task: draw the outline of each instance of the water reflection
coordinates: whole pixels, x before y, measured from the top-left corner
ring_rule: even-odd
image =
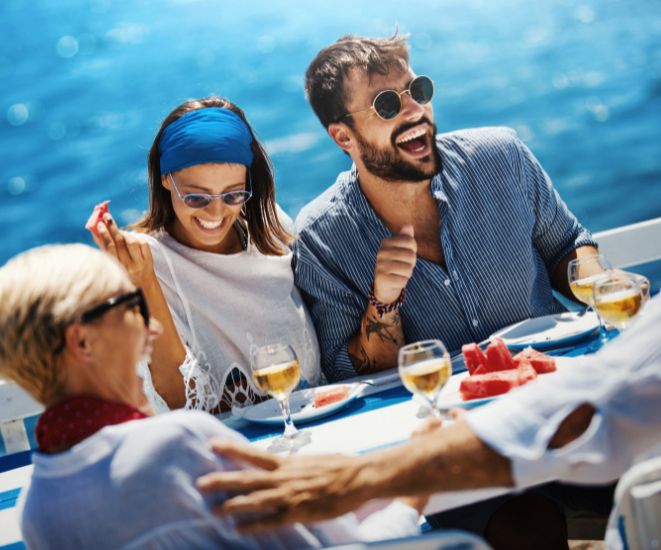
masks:
[[[336,173],[349,165],[346,157],[332,144],[305,101],[302,85],[305,69],[317,50],[348,32],[385,36],[397,27],[410,34],[412,66],[419,73],[431,74],[439,88],[434,105],[439,131],[484,125],[514,127],[542,162],[570,207],[591,229],[598,230],[661,215],[658,193],[661,176],[661,6],[657,0],[588,0],[577,3],[570,0],[498,0],[390,1],[320,0],[313,9],[303,9],[298,1],[263,2],[252,0],[219,4],[214,1],[114,2],[110,0],[68,0],[35,3],[7,0],[0,1],[0,69],[3,75],[0,98],[0,146],[6,153],[0,166],[0,263],[19,251],[44,241],[89,240],[82,227],[91,206],[108,197],[123,221],[146,207],[144,168],[148,147],[162,117],[175,105],[187,99],[214,93],[230,97],[242,105],[273,157],[277,173],[278,201],[292,215],[334,181]]]

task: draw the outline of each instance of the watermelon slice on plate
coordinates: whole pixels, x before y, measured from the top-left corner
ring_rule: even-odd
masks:
[[[516,368],[511,353],[501,338],[494,338],[488,346],[486,351],[487,363],[484,365],[489,372],[502,371]]]
[[[487,357],[477,343],[470,343],[462,346],[462,352],[467,370],[472,374],[479,368],[487,364]]]
[[[556,370],[556,362],[555,358],[538,351],[530,347],[518,353],[514,358],[514,362],[518,365],[520,365],[522,361],[527,361],[535,370],[539,374],[543,374],[553,372]]]
[[[349,398],[349,387],[345,385],[341,385],[327,389],[320,389],[315,394],[313,406],[317,408],[323,407],[335,402]]]
[[[443,400],[453,403],[445,406],[476,406],[503,394],[536,378],[540,374],[553,373],[556,369],[556,358],[547,355],[531,348],[526,349],[513,357],[502,339],[494,337],[484,353],[476,343],[467,344],[462,347],[463,356],[468,372],[461,373],[452,379],[442,391],[439,406],[444,407]],[[459,398],[463,403],[452,402]],[[454,386],[452,390],[446,389],[450,386]]]
[[[462,380],[459,387],[462,397],[466,400],[497,396],[503,394],[536,378],[537,374],[529,363],[523,362],[520,368],[503,370],[468,376]]]

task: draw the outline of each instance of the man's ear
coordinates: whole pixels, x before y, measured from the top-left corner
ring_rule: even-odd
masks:
[[[345,124],[341,122],[334,123],[331,123],[328,128],[328,133],[335,143],[344,151],[348,154],[353,149],[355,142],[352,130]]]
[[[86,327],[76,323],[75,323],[68,326],[65,331],[65,343],[67,351],[76,359],[82,361],[86,361],[91,357],[92,353],[89,337],[89,332]]]

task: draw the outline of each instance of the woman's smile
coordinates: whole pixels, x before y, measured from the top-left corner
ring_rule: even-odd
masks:
[[[218,220],[205,220],[198,217],[193,217],[194,221],[198,224],[199,228],[205,232],[214,233],[220,230],[224,227],[227,218],[222,218]]]

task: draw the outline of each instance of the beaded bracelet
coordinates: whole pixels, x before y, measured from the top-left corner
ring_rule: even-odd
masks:
[[[394,312],[398,310],[404,302],[405,298],[406,290],[407,289],[403,288],[398,298],[394,301],[390,303],[385,304],[377,299],[374,294],[372,288],[368,295],[368,300],[371,305],[375,307],[381,319],[385,314]]]

